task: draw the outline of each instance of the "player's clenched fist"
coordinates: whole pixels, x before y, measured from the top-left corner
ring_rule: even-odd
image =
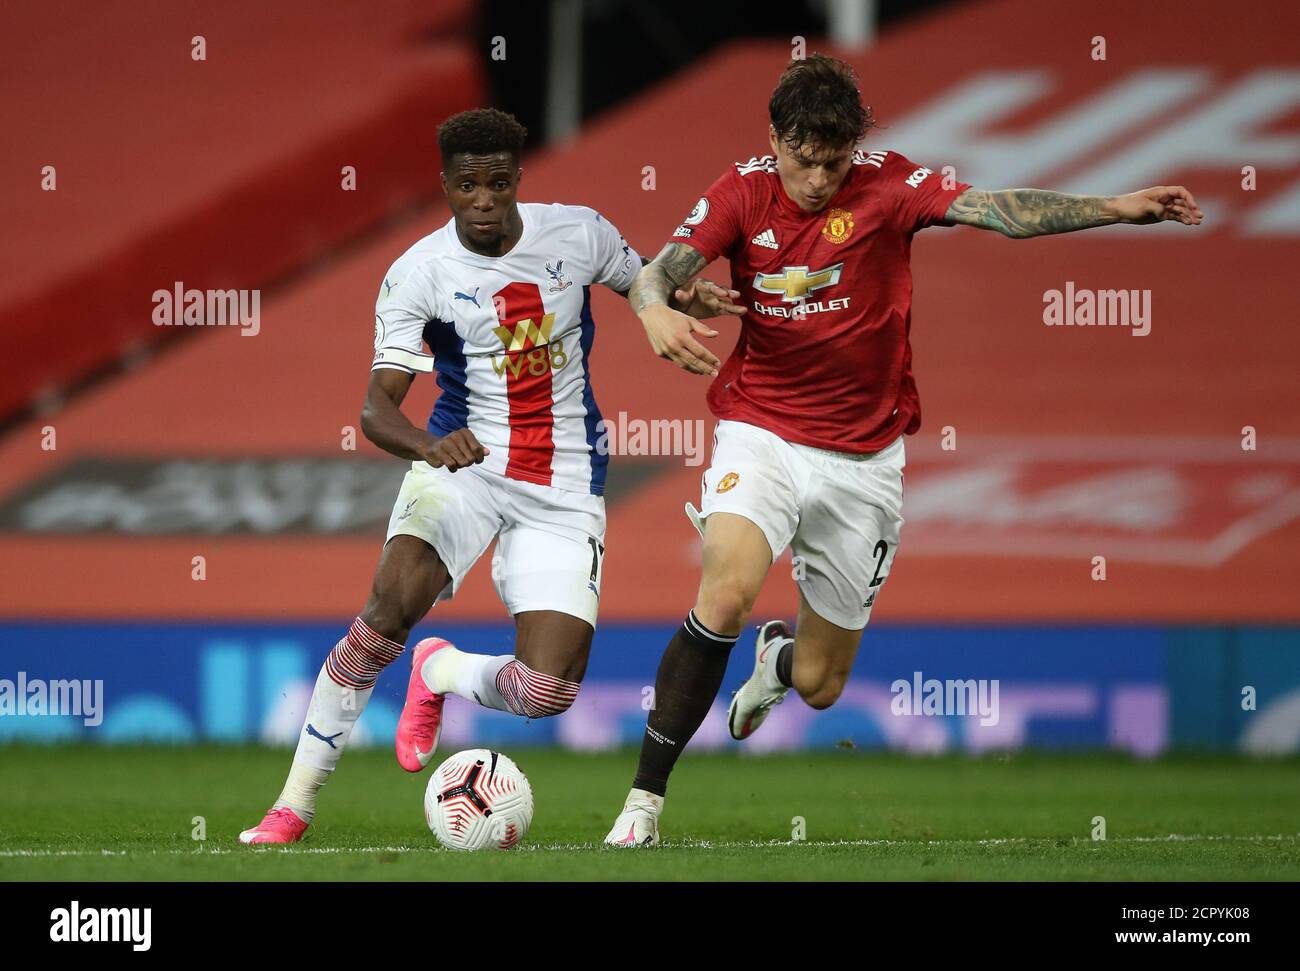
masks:
[[[450,472],[482,462],[488,451],[468,429],[459,429],[441,438],[434,438],[422,451],[422,456],[427,463],[433,467],[446,467]]]
[[[680,367],[695,373],[716,376],[720,361],[695,338],[695,332],[709,337],[716,336],[717,332],[694,318],[673,310],[664,304],[656,304],[645,308],[639,315],[652,348],[658,356],[671,360]]]

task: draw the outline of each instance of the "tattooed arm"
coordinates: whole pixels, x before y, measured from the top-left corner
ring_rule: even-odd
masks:
[[[627,290],[615,290],[614,292],[623,297],[630,299],[631,286],[630,284]],[[640,254],[641,266],[643,268],[651,262],[650,258]]]
[[[689,292],[683,289],[691,278],[706,266],[705,257],[692,247],[681,243],[668,243],[656,258],[639,271],[628,294],[630,304],[641,320],[653,351],[659,356],[672,361],[682,368],[700,374],[715,376],[720,362],[693,335],[716,336],[717,332],[673,308],[674,300],[680,305]],[[734,312],[744,312],[738,306]]]
[[[648,307],[657,304],[668,305],[673,292],[684,285],[706,266],[704,256],[691,246],[680,243],[668,243],[653,260],[643,266],[634,281],[628,295],[633,310],[639,315]]]
[[[729,315],[742,316],[745,308],[733,302],[740,297],[739,291],[729,289],[701,277],[675,289],[668,304],[671,309],[698,319]],[[626,291],[616,291],[621,296],[630,299],[631,287]],[[641,256],[642,268],[653,262],[647,257]]]
[[[1204,216],[1189,191],[1181,186],[1159,186],[1120,196],[1108,197],[1071,195],[1047,190],[1028,188],[992,191],[969,188],[954,200],[942,221],[946,225],[963,224],[996,231],[1011,238],[1022,238],[1063,233],[1114,223],[1144,224],[1172,220],[1188,225],[1198,225]]]

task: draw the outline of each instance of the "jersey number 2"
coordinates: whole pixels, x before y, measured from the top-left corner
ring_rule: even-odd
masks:
[[[888,551],[888,543],[883,540],[879,540],[875,546],[872,554],[877,556],[877,562],[873,577],[869,585],[871,587],[877,587],[883,583],[884,578],[880,576],[880,571],[882,567]]]

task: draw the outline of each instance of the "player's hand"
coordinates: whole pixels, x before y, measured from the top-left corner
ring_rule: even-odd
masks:
[[[693,318],[670,308],[662,303],[645,307],[640,316],[652,349],[658,356],[673,361],[678,367],[703,375],[716,376],[720,361],[695,338],[696,333],[709,337],[717,336],[717,332]]]
[[[745,314],[745,308],[733,302],[740,297],[739,291],[725,288],[709,280],[697,278],[685,287],[675,291],[672,308],[697,319],[703,319],[730,314],[738,316]]]
[[[445,467],[450,472],[482,462],[489,451],[479,443],[473,433],[466,428],[456,430],[441,438],[433,438],[426,448],[422,450],[422,457],[432,468]]]
[[[1203,213],[1190,192],[1184,186],[1157,186],[1113,198],[1111,205],[1122,223],[1147,224],[1165,221],[1177,221],[1186,225],[1199,225],[1203,219]]]

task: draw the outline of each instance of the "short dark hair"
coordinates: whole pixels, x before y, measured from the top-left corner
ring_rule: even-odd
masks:
[[[451,116],[438,128],[438,141],[444,167],[455,154],[489,155],[504,152],[509,153],[516,162],[520,159],[527,134],[526,128],[512,115],[493,108],[468,110]]]
[[[870,109],[862,104],[855,73],[847,63],[825,55],[813,54],[804,59],[792,60],[783,72],[769,101],[769,116],[778,138],[794,151],[806,144],[835,148],[858,143],[874,125]]]

